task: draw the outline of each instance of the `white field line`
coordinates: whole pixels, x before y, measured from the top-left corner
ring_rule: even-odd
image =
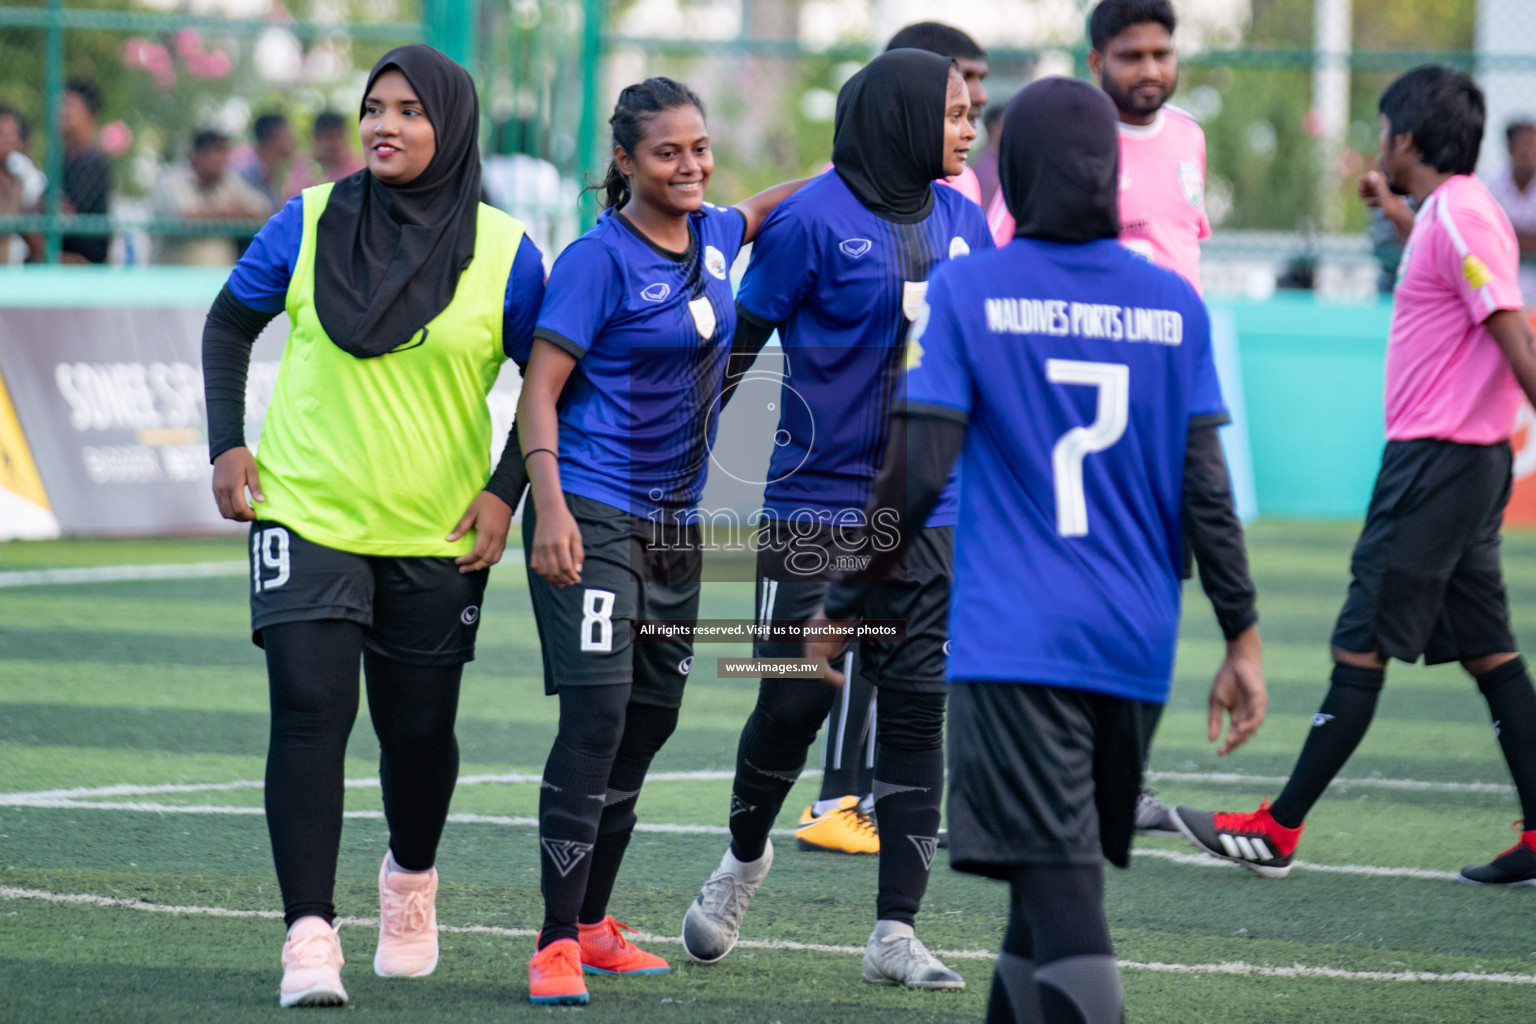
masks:
[[[7,805],[53,809],[86,809],[171,814],[258,816],[265,814],[262,806],[237,806],[210,804],[168,804],[152,802],[83,800],[57,797],[42,799],[34,798],[25,802],[13,801]],[[1329,865],[1295,861],[1292,867],[1304,871],[1366,877],[1404,878],[1435,881],[1459,881],[1456,873],[1413,868],[1398,868],[1367,865]],[[1241,867],[1234,863],[1198,853],[1190,853],[1151,848],[1137,848],[1132,852],[1137,856],[1163,860],[1182,865],[1200,867]],[[635,826],[636,831],[656,834],[726,836],[730,834],[726,826],[712,825],[642,822]],[[447,819],[451,823],[496,825],[509,827],[534,828],[539,824],[535,817],[453,813]],[[380,810],[349,810],[342,817],[352,819],[381,820],[384,816]],[[775,836],[793,836],[794,829],[776,828],[771,831]]]
[[[1536,984],[1536,974],[1457,972],[1412,972],[1356,971],[1324,967],[1311,967],[1298,964],[1286,967],[1239,962],[1190,964],[1120,960],[1118,965],[1125,970],[1192,975],[1213,974],[1287,978],[1319,978],[1354,981]],[[162,905],[138,899],[125,899],[87,894],[68,894],[0,886],[0,898],[34,900],[58,904],[127,909],[184,916],[280,920],[283,914],[274,910],[239,910],[219,907]],[[789,951],[862,956],[863,947],[776,940],[740,940],[736,948],[770,951]],[[439,925],[439,931],[452,934],[480,934],[514,938],[532,938],[536,930],[483,926]],[[940,950],[933,951],[943,959],[991,961],[996,955],[984,950]],[[636,932],[636,938],[648,944],[681,944],[681,937]],[[339,927],[377,928],[377,918],[338,918]]]
[[[1368,778],[1336,778],[1330,785],[1345,788],[1374,788],[1405,791],[1468,793],[1514,794],[1514,788],[1510,784],[1477,782],[1466,783],[1372,777]],[[1238,773],[1166,772],[1147,772],[1147,779],[1151,782],[1260,786],[1282,786],[1288,781],[1288,777],[1247,775]]]
[[[0,793],[0,806],[75,806],[53,803],[59,800],[79,800],[100,797],[139,796],[262,789],[261,780],[238,780],[219,783],[170,784],[148,785],[121,784],[98,787],[77,787],[30,792]],[[1360,787],[1406,791],[1513,794],[1513,787],[1507,784],[1439,782],[1424,780],[1379,778],[1348,779],[1334,779],[1332,785],[1345,788]],[[1283,777],[1253,776],[1235,773],[1149,772],[1148,780],[1200,784],[1259,786],[1282,785],[1288,780]],[[489,784],[517,785],[538,783],[541,776],[535,773],[502,773],[460,776],[457,785],[462,786]],[[726,781],[734,777],[730,770],[651,772],[646,782]],[[379,788],[378,778],[354,778],[345,780],[345,787],[359,789]],[[807,779],[820,777],[820,770],[806,770],[801,777]]]
[[[205,562],[109,566],[0,572],[0,588],[126,581],[165,580],[232,577],[245,575],[250,572],[250,563],[243,561],[215,561]]]
[[[19,587],[98,583],[107,582],[239,577],[250,573],[250,564],[244,560],[134,565],[116,565],[92,567],[10,571],[0,572],[0,589]],[[510,547],[502,557],[501,564],[522,565],[523,551]]]

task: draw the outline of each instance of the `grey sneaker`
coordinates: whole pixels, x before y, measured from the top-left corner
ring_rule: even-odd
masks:
[[[766,843],[763,856],[752,862],[740,862],[728,848],[719,865],[706,882],[686,913],[683,924],[682,937],[685,950],[693,960],[703,963],[714,963],[726,956],[736,944],[744,914],[754,895],[768,873],[773,859],[772,840]]]
[[[863,977],[868,982],[887,985],[904,985],[909,988],[945,991],[956,991],[965,989],[964,979],[937,959],[915,935],[912,926],[903,922],[883,920],[878,922],[866,945],[863,958]]]
[[[1137,836],[1178,836],[1182,834],[1172,819],[1168,806],[1158,800],[1153,790],[1143,787],[1138,794],[1134,817],[1134,831]]]

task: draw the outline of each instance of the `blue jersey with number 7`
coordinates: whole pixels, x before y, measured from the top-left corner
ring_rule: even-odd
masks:
[[[1180,604],[1182,474],[1188,428],[1227,419],[1212,356],[1208,315],[1199,297],[1183,277],[1148,262],[1111,239],[1073,245],[1020,238],[1003,249],[979,253],[937,269],[908,342],[906,400],[911,411],[950,416],[968,421],[955,548],[949,675],[951,679],[1042,683],[1154,702],[1166,702],[1172,674]]]

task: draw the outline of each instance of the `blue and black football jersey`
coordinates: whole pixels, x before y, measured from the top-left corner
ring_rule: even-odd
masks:
[[[646,517],[655,510],[682,511],[695,507],[704,487],[709,451],[718,422],[719,398],[736,319],[728,272],[742,244],[746,221],[737,210],[706,205],[690,217],[692,244],[685,254],[670,253],[655,246],[624,218],[610,211],[560,254],[552,270],[534,334],[565,349],[579,360],[560,403],[560,464],[563,489]]]
[[[781,332],[785,363],[777,443],[771,459],[764,506],[782,520],[807,515],[825,523],[846,510],[862,511],[883,456],[889,413],[899,385],[903,346],[911,321],[920,309],[930,274],[941,262],[994,246],[980,208],[950,188],[935,186],[932,212],[916,223],[894,223],[867,210],[835,172],[829,170],[782,202],[760,230],[737,298],[744,309],[765,322],[786,324]],[[927,525],[952,525],[955,521],[954,479]]]
[[[1212,355],[1208,313],[1186,280],[1143,259],[1111,239],[1073,246],[1020,238],[1007,247],[937,271],[908,346],[906,396],[909,408],[968,418],[950,621],[950,679],[1032,682],[1097,691],[1142,701],[1165,702],[1173,668],[1181,594],[1183,463],[1190,421],[1213,423],[1227,419]]]

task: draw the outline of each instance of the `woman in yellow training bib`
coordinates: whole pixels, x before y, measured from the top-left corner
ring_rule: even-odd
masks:
[[[373,967],[380,976],[424,976],[437,966],[435,855],[459,769],[454,727],[462,666],[471,659],[488,570],[502,555],[512,512],[525,483],[515,439],[493,474],[487,395],[508,355],[525,361],[544,288],[542,258],[519,222],[481,203],[475,83],[464,69],[430,46],[412,45],[393,49],[372,69],[359,113],[366,169],[337,182],[305,189],[259,232],[209,312],[203,343],[214,495],[225,518],[250,522],[252,635],[267,654],[272,719],[265,785],[266,814],[288,931],[282,954],[281,1006],[339,1005],[347,1001],[332,902],[342,821],[345,749],[359,704],[359,664],[365,670],[390,839],[379,873],[381,935]],[[292,324],[257,454],[244,444],[245,381],[253,340],[280,310]]]

